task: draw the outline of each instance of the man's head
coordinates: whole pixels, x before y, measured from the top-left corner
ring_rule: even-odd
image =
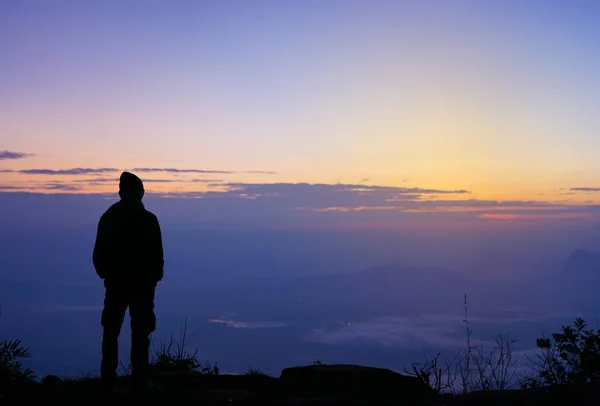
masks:
[[[142,181],[140,178],[133,174],[128,172],[123,172],[120,177],[119,188],[119,194],[122,199],[128,201],[137,202],[141,202],[145,192]]]

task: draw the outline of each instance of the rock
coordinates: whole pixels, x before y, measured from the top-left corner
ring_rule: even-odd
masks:
[[[417,400],[432,399],[436,397],[435,392],[419,379],[394,372],[388,369],[374,368],[355,365],[314,365],[283,369],[280,379],[286,389],[298,392],[308,397],[335,397],[356,398]]]
[[[248,391],[256,393],[270,393],[277,392],[279,387],[279,379],[263,375],[230,375],[226,374],[220,375],[208,375],[195,372],[185,372],[183,373],[176,373],[158,374],[152,379],[164,388],[184,390],[198,389],[213,390],[239,390]]]
[[[251,392],[240,390],[211,390],[206,393],[205,399],[208,404],[213,405],[219,405],[238,404],[238,403],[250,401],[257,396]]]
[[[48,375],[43,378],[41,383],[42,387],[51,389],[52,388],[56,388],[62,385],[63,381],[63,379],[55,375]]]
[[[59,377],[54,375],[47,375],[42,379],[41,384],[41,393],[46,396],[54,395],[58,393],[62,389],[64,380]]]

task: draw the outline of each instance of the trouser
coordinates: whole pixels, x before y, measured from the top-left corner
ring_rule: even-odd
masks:
[[[155,290],[154,286],[133,287],[125,285],[115,286],[107,285],[101,321],[103,329],[101,375],[103,383],[108,386],[113,385],[116,378],[119,361],[118,356],[118,340],[127,308],[129,307],[131,331],[131,349],[130,358],[132,370],[132,378],[134,385],[144,385],[148,379],[148,372],[150,336],[156,327],[156,319],[154,311],[154,298]]]

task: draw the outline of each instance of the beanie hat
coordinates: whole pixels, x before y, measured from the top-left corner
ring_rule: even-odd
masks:
[[[123,172],[120,177],[119,188],[119,193],[123,199],[137,200],[140,202],[144,194],[144,190],[143,183],[141,179],[135,175],[129,172]]]

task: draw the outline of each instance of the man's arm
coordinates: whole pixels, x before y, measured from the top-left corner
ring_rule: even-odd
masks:
[[[154,279],[157,283],[163,279],[164,273],[164,256],[162,239],[162,235],[160,225],[156,216],[153,216],[152,247],[152,251],[154,258],[152,266],[154,273]]]
[[[109,255],[108,248],[108,230],[107,219],[105,215],[103,215],[98,222],[97,233],[93,253],[93,263],[97,274],[101,279],[105,279],[107,270],[108,256]]]

